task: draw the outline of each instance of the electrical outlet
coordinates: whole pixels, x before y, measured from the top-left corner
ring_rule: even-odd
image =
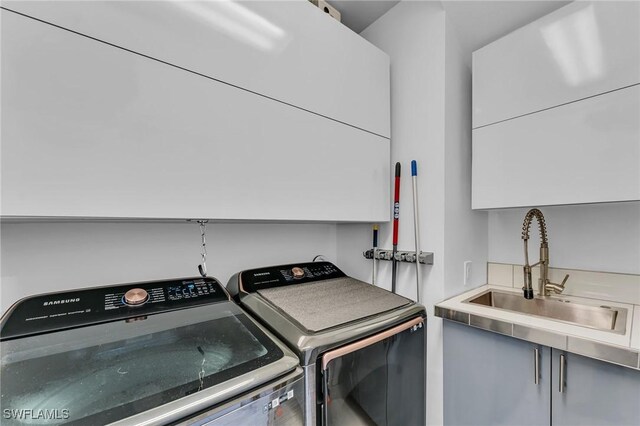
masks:
[[[465,261],[464,264],[464,286],[468,286],[469,284],[470,279],[472,262],[470,261]]]

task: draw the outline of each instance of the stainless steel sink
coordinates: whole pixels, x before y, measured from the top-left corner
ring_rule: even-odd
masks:
[[[607,306],[594,306],[581,304],[561,299],[536,297],[529,300],[520,295],[493,290],[489,290],[478,295],[464,301],[464,302],[504,310],[560,321],[594,329],[624,334],[626,329],[627,309],[623,308],[614,308]]]

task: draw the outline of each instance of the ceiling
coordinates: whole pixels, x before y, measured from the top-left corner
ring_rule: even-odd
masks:
[[[399,2],[398,0],[394,1],[379,0],[327,0],[327,3],[336,8],[341,14],[341,22],[348,27],[357,33],[359,33],[384,14]]]
[[[475,50],[571,2],[570,1],[550,0],[450,0],[442,3],[450,21],[455,28],[463,51],[468,55]],[[342,23],[354,31],[359,33],[398,3],[400,1],[372,0],[326,0],[341,12]],[[430,1],[428,0],[403,0],[407,1]]]

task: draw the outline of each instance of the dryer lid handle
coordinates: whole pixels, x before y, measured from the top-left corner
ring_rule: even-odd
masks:
[[[327,370],[328,364],[333,360],[367,347],[400,333],[413,327],[422,327],[425,318],[417,317],[404,323],[379,333],[366,338],[336,349],[325,353],[322,357],[322,369],[323,371]]]

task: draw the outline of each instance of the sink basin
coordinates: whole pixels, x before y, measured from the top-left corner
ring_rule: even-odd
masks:
[[[560,321],[594,329],[624,334],[626,328],[627,308],[614,308],[606,306],[591,306],[561,299],[537,297],[528,301],[521,295],[493,290],[489,290],[478,295],[464,301],[464,302],[524,314]]]

